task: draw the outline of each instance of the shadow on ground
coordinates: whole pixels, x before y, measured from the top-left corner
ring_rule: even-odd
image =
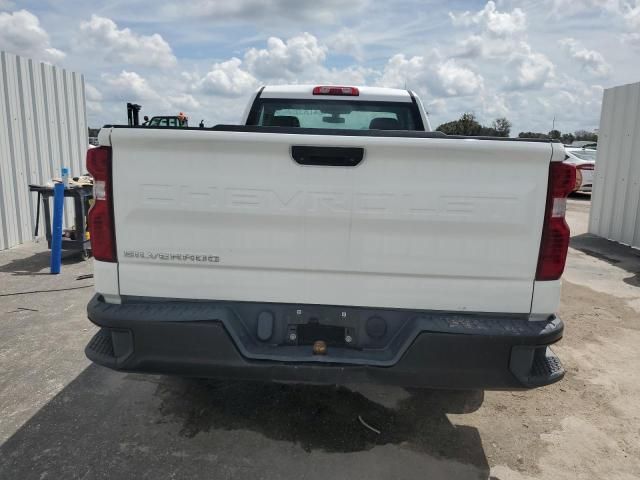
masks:
[[[612,265],[627,271],[632,275],[622,280],[631,286],[640,286],[640,251],[636,249],[588,233],[572,237],[570,241],[570,246],[586,254],[607,262]]]
[[[467,412],[478,409],[483,400],[483,392],[412,391],[392,409],[371,401],[359,393],[340,387],[268,384],[190,379],[142,375],[123,375],[92,365],[71,382],[0,447],[0,478],[39,478],[43,473],[49,478],[126,478],[166,478],[169,470],[179,473],[176,478],[216,477],[211,469],[221,467],[220,461],[228,466],[269,449],[282,452],[281,442],[290,442],[289,453],[269,461],[286,462],[302,453],[322,452],[331,456],[366,451],[381,445],[396,444],[419,454],[420,461],[436,463],[443,459],[473,466],[479,478],[489,478],[489,468],[478,430],[472,427],[452,425],[445,414],[449,412]],[[261,441],[249,435],[246,447],[226,440],[248,437],[247,431],[260,434]],[[381,433],[376,433],[362,424],[358,417]],[[171,452],[180,452],[181,459],[174,458]],[[258,477],[271,478],[263,470]],[[212,465],[212,455],[218,459]]]
[[[306,451],[318,449],[330,452],[352,452],[370,449],[377,445],[410,442],[412,447],[428,453],[480,466],[486,462],[482,448],[478,449],[477,431],[468,427],[454,427],[444,414],[475,411],[483,401],[483,391],[461,392],[421,390],[413,391],[409,398],[401,401],[395,410],[371,401],[359,393],[340,387],[251,383],[247,382],[220,382],[186,379],[169,379],[158,387],[158,394],[162,399],[160,410],[164,416],[172,418],[181,424],[179,432],[182,436],[192,437],[211,428],[228,430],[247,429],[256,431],[269,438],[297,443]],[[376,433],[362,424],[358,417],[381,433]]]
[[[8,263],[0,265],[0,272],[7,273],[18,276],[49,275],[50,259],[50,250],[35,253],[29,257],[12,259]],[[75,264],[84,261],[80,252],[70,251],[63,251],[62,258],[62,265],[68,265]]]

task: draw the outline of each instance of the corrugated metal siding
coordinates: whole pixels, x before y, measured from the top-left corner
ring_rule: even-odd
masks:
[[[72,177],[84,173],[84,156],[88,146],[84,83],[84,78],[80,74],[4,52],[0,52],[0,250],[32,240],[37,206],[37,197],[28,191],[28,184],[43,184],[60,175],[61,167],[68,166]],[[71,202],[67,200],[65,218],[67,227],[72,225]]]
[[[605,89],[602,110],[598,142],[598,149],[589,226],[589,232],[618,242],[640,248],[640,83]]]

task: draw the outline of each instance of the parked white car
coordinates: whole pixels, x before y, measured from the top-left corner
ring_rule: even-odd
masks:
[[[564,162],[576,166],[576,187],[575,191],[582,192],[590,192],[592,191],[595,163],[597,151],[593,149],[570,147],[570,146],[565,147],[565,152],[567,156]]]

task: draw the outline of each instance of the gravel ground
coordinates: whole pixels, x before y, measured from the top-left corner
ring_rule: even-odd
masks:
[[[364,385],[343,388],[204,381],[158,376],[116,373],[89,363],[82,351],[95,329],[85,317],[85,306],[92,293],[92,280],[81,276],[91,273],[91,263],[66,258],[61,276],[47,275],[48,252],[40,245],[28,245],[0,253],[0,479],[136,478],[369,479],[440,478],[477,479],[640,479],[640,253],[585,234],[590,198],[578,197],[570,200],[569,220],[573,231],[572,247],[563,283],[561,315],[566,324],[565,337],[555,349],[568,371],[563,382],[541,389],[523,392],[463,392],[417,391]],[[358,415],[382,431],[379,435],[361,425]]]

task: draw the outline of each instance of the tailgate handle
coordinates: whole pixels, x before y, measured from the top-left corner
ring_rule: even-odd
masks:
[[[346,167],[353,167],[359,164],[362,160],[364,156],[364,148],[356,147],[336,147],[314,146],[291,146],[291,156],[299,165],[333,166]]]

